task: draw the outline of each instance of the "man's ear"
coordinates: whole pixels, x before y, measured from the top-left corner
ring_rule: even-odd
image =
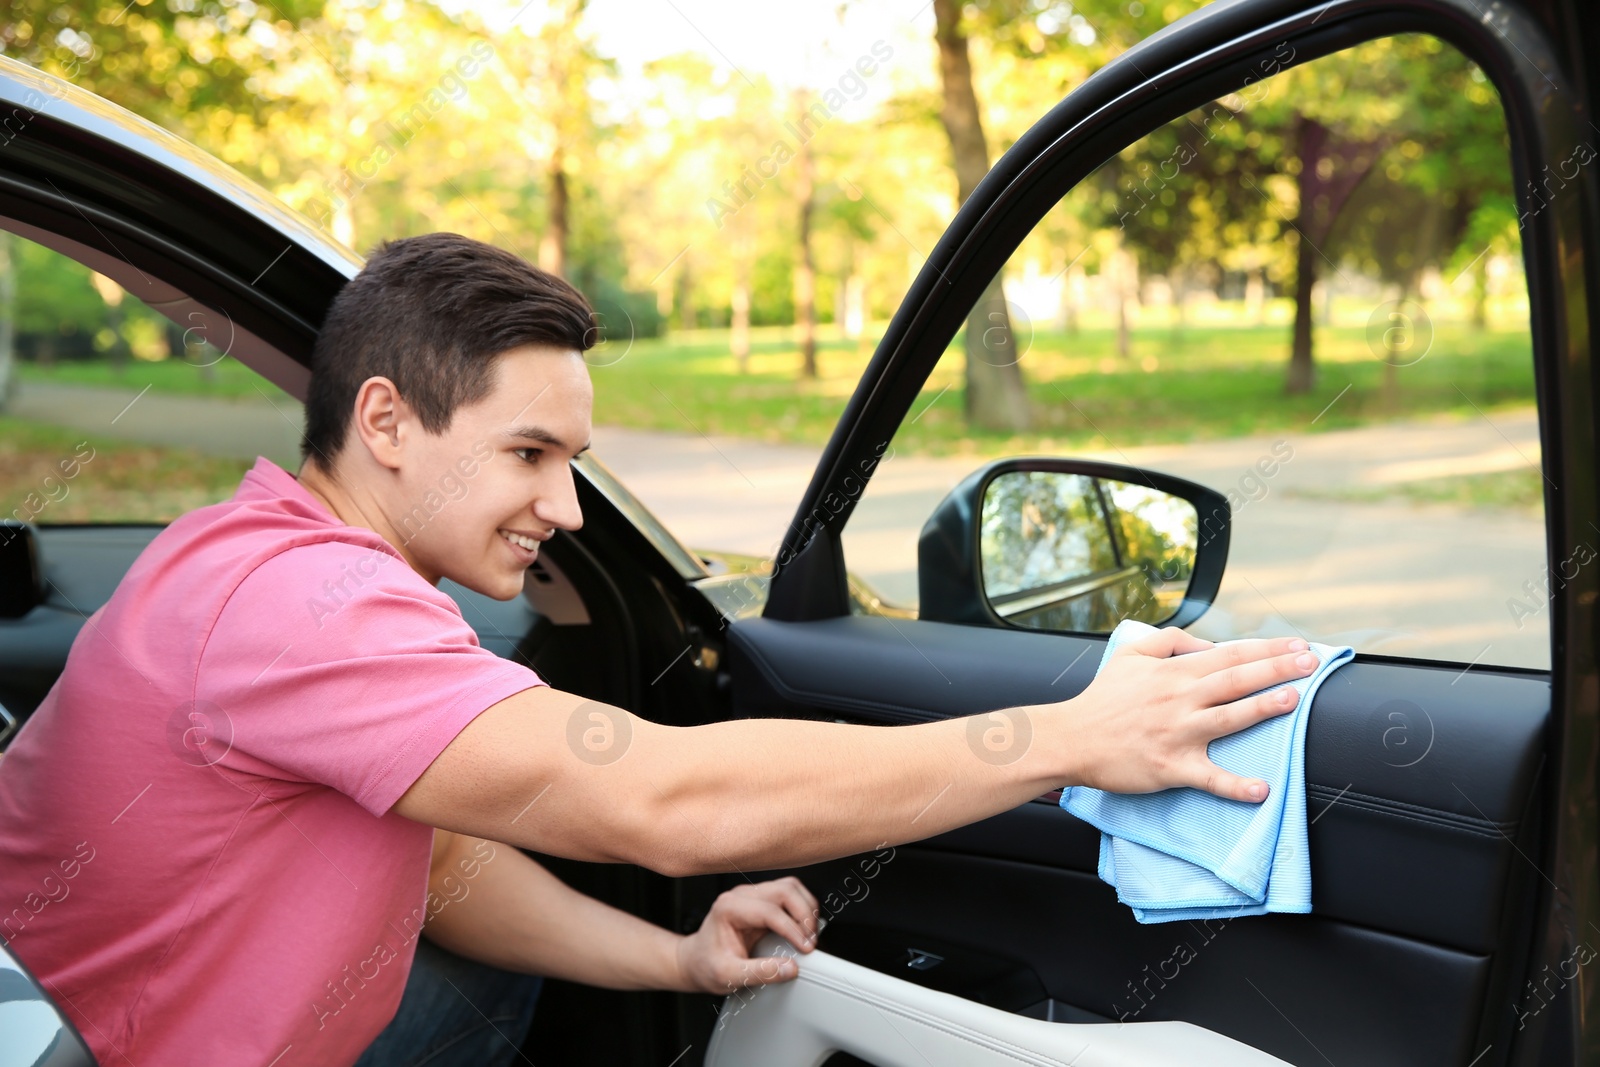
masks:
[[[403,433],[414,428],[415,415],[392,381],[382,375],[369,378],[359,387],[353,410],[352,429],[356,437],[380,465],[392,470],[399,468]]]

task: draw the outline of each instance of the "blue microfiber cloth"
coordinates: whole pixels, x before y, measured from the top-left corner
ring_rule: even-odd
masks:
[[[1207,753],[1215,764],[1242,776],[1268,781],[1271,793],[1260,804],[1229,800],[1186,786],[1145,794],[1118,794],[1083,786],[1063,789],[1061,807],[1102,830],[1098,872],[1142,923],[1234,917],[1272,912],[1307,913],[1311,911],[1311,885],[1307,835],[1305,768],[1306,728],[1315,691],[1333,671],[1353,658],[1353,648],[1309,643],[1321,663],[1314,673],[1287,684],[1301,694],[1295,710],[1210,742]],[[1155,627],[1128,619],[1113,630],[1097,674],[1121,644],[1155,632]]]

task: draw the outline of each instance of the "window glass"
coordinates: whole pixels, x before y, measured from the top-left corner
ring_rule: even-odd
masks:
[[[1505,120],[1495,89],[1475,65],[1437,38],[1404,34],[1297,66],[1286,46],[1243,91],[1213,102],[1143,137],[1067,193],[1022,243],[934,370],[843,534],[848,567],[893,600],[915,605],[917,532],[943,495],[987,458],[1034,454],[1083,457],[1161,470],[1207,485],[1228,497],[1233,517],[1229,559],[1216,604],[1191,630],[1211,639],[1294,633],[1371,652],[1481,664],[1549,666],[1548,598],[1553,582],[1544,552],[1543,487],[1527,298]]]
[[[112,280],[52,250],[10,234],[0,233],[0,494],[0,517],[46,525],[89,523],[167,523],[189,510],[229,498],[258,454],[296,471],[302,416],[300,403],[227,354],[225,339],[215,345],[198,329],[186,330],[149,307]]]

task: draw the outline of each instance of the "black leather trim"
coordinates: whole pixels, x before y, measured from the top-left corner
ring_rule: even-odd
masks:
[[[1492,953],[1502,935],[1508,882],[1515,868],[1521,878],[1536,877],[1518,851],[1531,853],[1533,841],[1519,841],[1541,763],[1550,706],[1549,679],[1535,674],[1368,662],[1359,657],[1323,682],[1313,706],[1307,736],[1308,817],[1315,914],[1471,953]],[[1103,638],[1039,634],[908,620],[853,617],[794,623],[752,618],[729,627],[734,706],[738,714],[822,716],[881,723],[906,723],[1067,699],[1081,691],[1093,677],[1105,643]],[[1053,805],[1030,804],[926,841],[927,848],[1093,874],[1097,863],[1098,833]]]
[[[1303,1067],[1356,1064],[1366,1067],[1460,1066],[1473,1061],[1472,1022],[1484,1011],[1508,1012],[1510,1005],[1484,1005],[1491,959],[1317,916],[1268,915],[1207,923],[1140,925],[1093,874],[946,852],[914,844],[899,848],[870,881],[850,860],[779,872],[748,872],[751,879],[794,873],[837,916],[820,937],[819,947],[845,956],[855,941],[845,927],[871,928],[879,941],[898,934],[907,950],[937,944],[954,960],[964,945],[979,960],[1008,960],[1036,976],[1052,999],[1116,1020],[1144,1022],[1178,1018],[1217,1031]],[[892,974],[931,985],[938,970],[923,975],[904,967],[904,953]],[[722,887],[744,883],[743,875],[723,876]]]

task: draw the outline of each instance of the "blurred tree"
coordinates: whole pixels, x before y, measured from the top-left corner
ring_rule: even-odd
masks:
[[[598,118],[592,89],[596,80],[613,72],[614,64],[600,56],[591,35],[583,26],[588,0],[544,0],[542,18],[534,19],[526,11],[517,19],[518,30],[501,55],[515,82],[523,108],[515,123],[519,141],[544,169],[546,213],[538,250],[538,265],[555,274],[566,274],[571,223],[571,168],[590,160],[604,125]],[[530,33],[521,28],[535,21],[538,29]]]
[[[1030,426],[1031,413],[1002,279],[998,274],[984,291],[969,314],[965,336],[965,412],[970,423],[983,428],[1019,432]],[[940,118],[948,138],[958,187],[957,204],[964,204],[988,170],[990,161],[976,93],[960,0],[933,0],[942,98]]]
[[[53,73],[177,132],[191,134],[218,108],[258,124],[272,109],[272,102],[261,95],[260,72],[292,38],[300,37],[300,48],[313,43],[303,30],[321,16],[325,0],[279,0],[271,5],[247,0],[77,0],[9,0],[0,11],[0,50],[42,70]]]
[[[1413,190],[1412,211],[1388,211],[1390,226],[1349,233],[1369,240],[1365,250],[1351,243],[1350,252],[1386,264],[1382,269],[1412,288],[1422,267],[1446,257],[1462,231],[1465,214],[1445,223],[1446,198],[1481,197],[1494,181],[1494,157],[1506,160],[1503,117],[1493,96],[1465,93],[1474,66],[1457,51],[1432,37],[1410,34],[1376,40],[1294,68],[1264,84],[1270,90],[1262,103],[1252,106],[1252,121],[1275,132],[1261,144],[1269,153],[1286,147],[1280,174],[1292,182],[1295,216],[1285,229],[1296,245],[1293,284],[1295,314],[1286,391],[1292,394],[1310,390],[1314,384],[1312,291],[1323,264],[1336,271],[1343,255],[1333,242],[1342,214],[1358,189],[1374,175]],[[1399,208],[1407,198],[1395,197],[1388,202]],[[1456,167],[1455,157],[1472,163]]]
[[[17,276],[14,253],[15,239],[10,233],[0,232],[0,412],[8,408],[14,391],[15,374],[14,369],[15,356]]]
[[[816,276],[813,252],[813,224],[816,208],[815,163],[811,142],[816,132],[812,129],[813,117],[807,114],[810,95],[802,91],[793,96],[794,123],[791,128],[803,131],[797,137],[798,146],[795,163],[795,199],[797,210],[795,258],[795,319],[797,340],[801,356],[801,378],[814,379],[818,376],[816,338]]]

